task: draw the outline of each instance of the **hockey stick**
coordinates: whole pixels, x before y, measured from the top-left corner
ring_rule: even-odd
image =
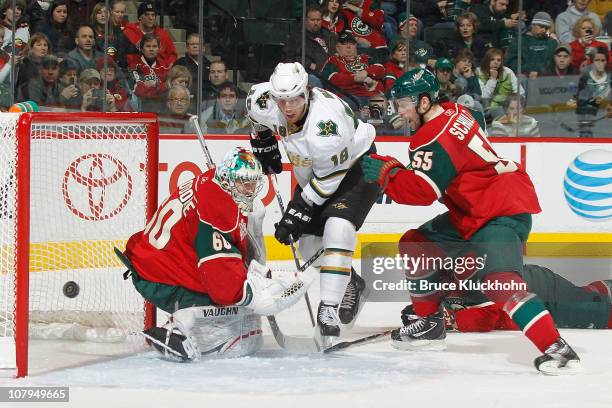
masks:
[[[323,353],[329,353],[341,350],[358,345],[362,345],[371,343],[375,342],[374,340],[379,341],[390,334],[392,330],[385,330],[385,331],[378,333],[366,336],[355,340],[349,341],[340,342],[330,347],[323,350]]]
[[[281,213],[285,214],[285,208],[280,194],[278,188],[276,174],[272,174],[271,180],[272,184],[278,203]],[[302,270],[298,259],[297,254],[293,240],[291,236],[289,236],[290,244],[291,249],[294,261],[298,271]],[[307,306],[312,327],[315,327],[315,322],[310,301],[307,291],[304,296]],[[322,249],[319,251],[322,253]]]
[[[197,136],[204,153],[207,163],[207,165],[210,169],[214,167],[214,162],[208,148],[202,131],[199,123],[199,119],[197,115],[191,115],[190,119],[196,131]]]
[[[579,130],[579,127],[577,128],[572,127],[564,123],[560,123],[560,127],[568,131],[573,132]],[[599,117],[591,121],[582,121],[580,122],[585,122],[586,125],[590,125],[607,118],[607,114],[603,116]]]

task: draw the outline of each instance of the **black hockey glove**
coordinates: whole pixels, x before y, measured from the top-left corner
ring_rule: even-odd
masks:
[[[263,132],[258,132],[258,137],[250,139],[252,149],[254,154],[261,164],[265,174],[271,174],[273,173],[278,174],[282,172],[282,167],[281,156],[276,138],[272,135],[271,131],[268,130]]]
[[[289,204],[279,223],[275,224],[275,238],[281,243],[288,246],[291,242],[290,237],[295,242],[299,239],[308,223],[312,220],[313,208],[303,199],[299,190],[297,191],[294,198]]]

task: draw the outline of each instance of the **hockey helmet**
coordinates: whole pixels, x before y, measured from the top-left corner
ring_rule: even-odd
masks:
[[[263,171],[260,163],[255,157],[251,151],[241,147],[237,147],[230,150],[224,157],[222,161],[217,168],[215,176],[223,189],[230,193],[232,197],[242,212],[248,212],[252,211],[254,199],[261,190],[263,186]]]
[[[436,76],[428,70],[421,68],[413,68],[397,79],[391,91],[391,97],[396,100],[408,97],[410,97],[415,105],[416,106],[423,95],[428,95],[432,103],[437,102],[440,87]]]
[[[302,65],[297,62],[292,63],[279,63],[276,67],[270,78],[270,92],[273,97],[277,99],[288,99],[303,95],[307,101],[308,99],[308,91],[307,87],[308,81],[308,74]]]

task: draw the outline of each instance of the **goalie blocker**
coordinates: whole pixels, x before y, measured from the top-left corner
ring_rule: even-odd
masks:
[[[219,166],[201,174],[177,188],[160,207],[144,230],[133,235],[128,241],[125,253],[118,254],[129,269],[134,286],[143,297],[172,316],[163,327],[149,329],[144,333],[164,355],[181,360],[200,358],[200,353],[236,351],[238,355],[249,354],[255,351],[262,342],[256,338],[261,335],[260,315],[272,315],[296,303],[305,292],[313,278],[310,273],[302,273],[299,279],[295,273],[276,273],[271,277],[269,269],[254,259],[249,260],[249,247],[253,253],[250,257],[264,260],[263,243],[253,239],[249,245],[249,238],[262,237],[261,226],[262,213],[253,213],[253,202],[261,187],[263,174],[260,164],[249,150],[236,148],[228,152]],[[205,325],[197,333],[196,323]],[[236,343],[244,341],[244,348]]]

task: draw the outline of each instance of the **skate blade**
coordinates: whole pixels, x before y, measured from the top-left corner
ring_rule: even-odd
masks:
[[[391,340],[391,346],[396,349],[400,350],[415,351],[441,351],[446,349],[447,347],[445,340],[421,340],[412,342]]]
[[[189,361],[189,359],[176,351],[170,348],[165,344],[161,342],[155,338],[143,332],[139,333],[148,340],[152,342],[155,350],[161,355],[163,359],[174,362],[185,362]]]
[[[538,369],[542,374],[551,376],[572,375],[577,374],[583,371],[582,363],[578,360],[572,360],[568,361],[565,365],[561,366],[559,361],[555,360],[551,360],[541,364]]]
[[[334,341],[335,341],[339,338],[335,336],[325,336],[321,335],[320,331],[319,326],[315,326],[314,330],[314,334],[313,337],[315,342],[318,346],[320,350],[324,350],[333,346]]]

